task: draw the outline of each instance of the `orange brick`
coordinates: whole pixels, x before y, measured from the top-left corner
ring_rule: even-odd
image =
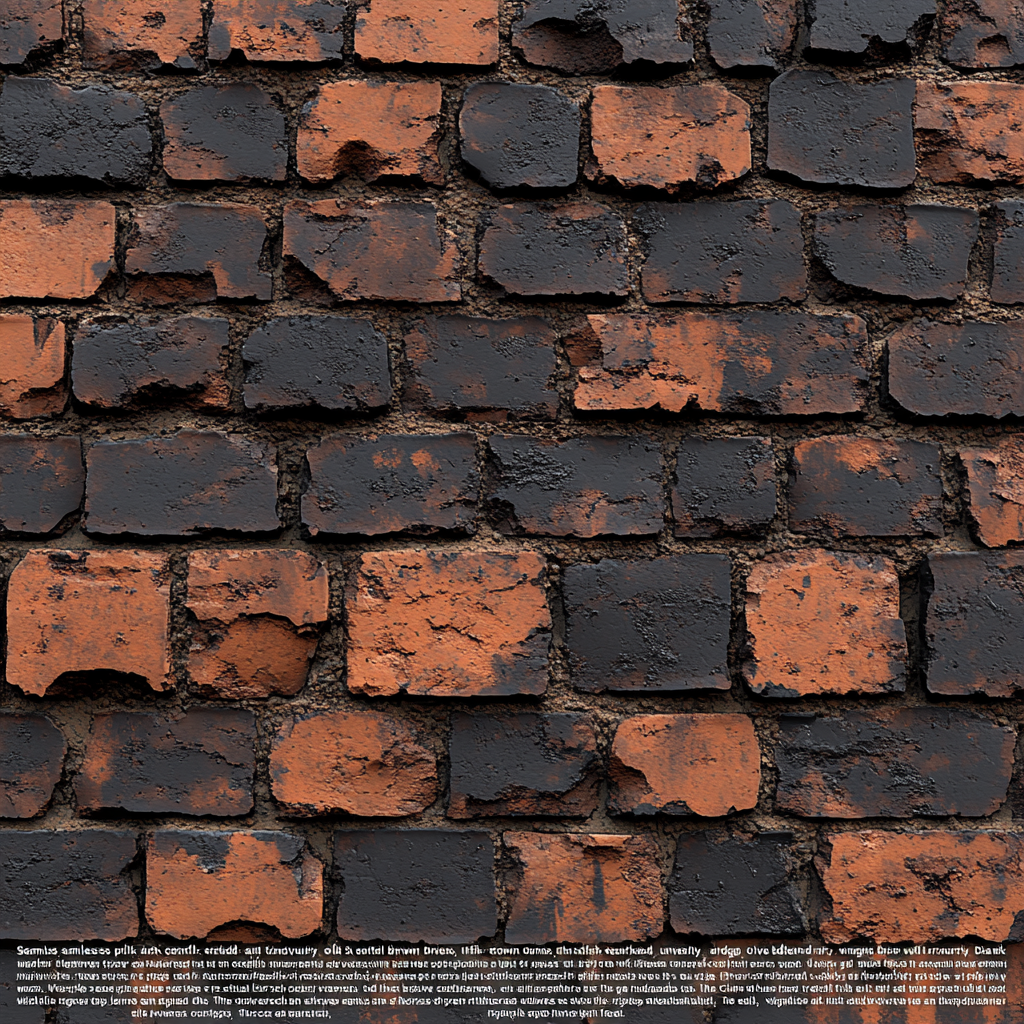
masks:
[[[57,319],[15,314],[0,315],[0,352],[3,356],[4,368],[0,376],[0,412],[13,419],[24,419],[61,413],[66,405],[68,389],[65,374],[66,349],[64,324]]]
[[[197,68],[196,58],[201,58],[203,49],[203,20],[200,0],[85,0],[83,8],[84,35],[83,50],[86,66],[116,66],[138,58],[187,70]]]
[[[435,63],[477,65],[494,64],[498,58],[498,0],[456,0],[452,2],[437,0],[371,0],[369,10],[359,9],[355,25],[355,51],[360,57],[385,63]]]
[[[209,32],[208,58],[216,61],[227,60],[232,50],[238,50],[250,61],[299,61],[318,62],[341,59],[343,52],[344,36],[343,29],[348,7],[342,3],[330,4],[314,0],[216,0]]]
[[[1016,542],[1024,541],[1024,440],[1018,436],[1008,436],[991,447],[963,449],[959,455],[968,472],[967,496],[971,515],[982,543],[989,547],[1000,547]]]

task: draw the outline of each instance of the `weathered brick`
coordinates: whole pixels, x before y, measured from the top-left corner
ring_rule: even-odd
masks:
[[[494,320],[464,316],[428,317],[414,325],[404,339],[410,374],[405,397],[414,408],[426,408],[443,414],[462,413],[477,419],[553,419],[558,412],[558,395],[553,379],[557,369],[555,332],[546,321],[535,317]]]
[[[604,834],[548,834],[528,832],[505,832],[503,845],[518,864],[510,883],[511,912],[506,927],[506,941],[513,944],[564,942],[608,942],[641,941],[660,934],[664,923],[662,879],[656,840],[646,835]]]
[[[1004,437],[990,447],[961,449],[959,456],[969,475],[965,496],[980,541],[987,547],[1000,547],[1024,540],[1024,445],[1018,435]]]
[[[84,526],[89,532],[101,534],[129,533],[141,536],[185,536],[208,530],[253,532],[277,530],[281,523],[276,511],[277,483],[276,450],[272,445],[217,431],[182,430],[170,435],[95,443],[87,451],[87,493]]]
[[[716,830],[681,835],[677,845],[674,869],[668,884],[670,923],[677,932],[721,936],[758,934],[776,936],[804,934],[805,928],[799,893],[793,880],[792,834],[783,832],[763,832],[752,835],[740,835]]]
[[[812,8],[813,16],[810,28],[810,48],[857,54],[864,53],[872,42],[915,46],[923,36],[923,29],[930,23],[925,20],[936,13],[935,0],[857,0],[856,4],[845,0],[813,0]]]
[[[159,830],[149,837],[146,856],[146,919],[154,931],[180,938],[203,938],[219,927],[239,920],[275,928],[285,938],[301,938],[320,928],[323,905],[323,864],[308,850],[305,838],[280,831],[183,831]]]
[[[274,798],[291,817],[342,813],[365,817],[399,817],[419,813],[435,801],[438,790],[437,760],[433,752],[419,741],[416,730],[407,722],[392,716],[370,712],[356,713],[329,711],[286,719],[274,737],[269,770]]]
[[[907,650],[903,620],[899,619],[899,582],[892,560],[876,555],[837,554],[821,550],[802,550],[770,555],[754,565],[746,585],[746,615],[748,654],[743,669],[748,684],[757,693],[772,697],[792,698],[815,694],[880,693],[901,692],[905,685]]]
[[[657,317],[641,314],[602,314],[587,316],[588,328],[581,334],[574,360],[579,367],[573,402],[577,410],[596,411],[659,408],[677,413],[691,406],[705,411],[750,415],[808,415],[858,412],[865,406],[869,376],[867,323],[858,316],[825,316],[800,312],[752,310],[747,312],[697,313]]]
[[[825,835],[827,853],[819,855],[822,880],[832,908],[821,917],[820,928],[826,943],[844,944],[856,937],[878,942],[934,942],[945,938],[970,936],[998,943],[1017,936],[1024,911],[1024,845],[1020,836],[1012,833],[926,831],[912,832],[871,831]]]
[[[343,57],[344,37],[344,24],[348,9],[346,5],[316,0],[217,0],[209,30],[209,57],[213,60],[227,60],[233,50],[240,51],[248,61],[268,62],[289,61],[323,62],[339,60]]]
[[[767,165],[770,170],[782,172],[808,182],[897,189],[912,184],[916,176],[912,108],[915,96],[915,82],[909,79],[889,79],[877,82],[845,83],[825,71],[790,70],[771,83],[768,110],[769,127]]]
[[[928,647],[927,684],[930,692],[948,695],[986,694],[991,697],[1011,697],[1024,688],[1024,553],[1017,551],[985,552],[960,552],[934,553],[927,559],[933,585],[927,607],[927,639]]]
[[[2,713],[0,719],[0,818],[30,818],[39,814],[45,809],[60,778],[67,746],[64,736],[51,720],[42,715]]]
[[[78,511],[85,489],[85,475],[82,460],[81,439],[77,436],[43,437],[26,434],[0,434],[0,528],[6,531],[33,534],[44,534],[58,529],[65,517]]]
[[[246,408],[262,411],[310,406],[322,409],[363,411],[385,407],[392,400],[386,339],[368,320],[342,317],[297,316],[269,320],[245,340],[242,353],[246,368],[244,395]]]
[[[1020,0],[947,0],[940,15],[940,22],[944,56],[947,61],[960,67],[977,68],[1015,67],[1024,64],[1024,23],[1021,19]]]
[[[425,63],[485,65],[497,63],[499,35],[498,0],[464,0],[440,5],[431,0],[370,0],[369,9],[359,8],[355,22],[355,52],[361,59],[391,63]]]
[[[109,830],[17,831],[5,830],[0,835],[0,938],[39,941],[76,941],[93,940],[116,942],[138,934],[139,924],[137,901],[125,872],[136,855],[136,837],[132,832]]]
[[[227,319],[185,316],[162,321],[152,319],[134,323],[108,320],[87,321],[80,325],[73,341],[71,373],[73,391],[77,400],[105,409],[142,406],[163,398],[184,398],[197,407],[224,410],[229,407],[231,392],[226,373],[228,363],[229,323]]]
[[[551,619],[544,592],[546,563],[540,555],[530,552],[517,553],[405,550],[363,554],[345,599],[348,635],[348,690],[377,697],[403,692],[437,697],[535,695],[545,692]]]
[[[167,556],[154,552],[116,550],[62,551],[48,549],[29,551],[10,573],[7,606],[7,680],[27,693],[41,696],[66,673],[113,673],[140,677],[154,690],[164,690],[171,684],[168,639],[170,611],[170,571]]]
[[[483,275],[512,294],[533,295],[576,295],[597,294],[626,295],[628,291],[627,259],[628,245],[624,224],[618,215],[605,207],[590,203],[576,203],[569,205],[518,203],[499,207],[489,214],[479,251],[479,269]]]
[[[991,285],[991,297],[993,301],[1006,304],[1024,303],[1024,203],[1007,201],[994,204],[995,237],[993,271]]]
[[[474,83],[465,92],[459,121],[462,159],[478,172],[487,184],[500,189],[527,186],[538,188],[563,188],[572,185],[577,179],[581,117],[579,106],[558,90],[548,86],[505,82]]]
[[[61,0],[6,0],[4,8],[0,13],[0,65],[20,65],[30,56],[46,48],[50,48],[62,41],[63,21]]]
[[[0,297],[75,299],[89,298],[96,292],[114,266],[115,220],[116,212],[113,204],[101,202],[24,199],[0,201],[0,249],[4,254],[4,271],[0,278]]]
[[[787,201],[746,201],[722,203],[655,204],[640,208],[637,224],[646,237],[646,253],[641,275],[644,298],[651,303],[673,302],[714,303],[772,302],[782,298],[801,300],[806,297],[807,283],[800,212]]]
[[[744,176],[751,170],[750,107],[743,99],[716,83],[670,87],[602,85],[594,88],[591,112],[592,149],[596,163],[595,174],[599,180],[613,179],[626,186],[648,186],[675,191],[684,185],[710,189]]]
[[[648,816],[658,814],[718,817],[756,808],[761,777],[760,750],[752,719],[742,714],[678,714],[670,715],[636,715],[618,724],[611,750],[609,808],[613,813]]]
[[[435,943],[468,943],[494,934],[497,924],[494,871],[495,846],[487,833],[478,831],[402,830],[378,829],[337,831],[334,838],[334,871],[345,882],[337,912],[337,928],[340,938],[359,941],[378,939]]]
[[[455,250],[446,240],[433,203],[373,201],[360,205],[350,205],[341,200],[330,199],[311,203],[298,200],[287,204],[284,211],[284,256],[291,257],[326,284],[337,298],[344,300],[371,299],[428,303],[460,300],[461,287],[457,279]]]
[[[197,181],[245,181],[253,179],[283,181],[286,177],[288,150],[284,115],[266,92],[252,84],[234,83],[229,85],[199,87],[164,101],[159,108],[164,133],[163,166],[170,178]]]
[[[580,438],[557,442],[520,435],[495,435],[488,440],[494,464],[487,496],[505,531],[556,536],[644,535],[658,533],[665,523],[661,483],[661,458],[658,445],[652,438],[632,436]]]
[[[798,534],[825,530],[836,536],[942,536],[942,483],[940,475],[940,452],[937,446],[917,441],[884,440],[846,435],[818,438],[798,443],[793,449],[793,477],[790,488],[790,528]]]
[[[941,298],[951,300],[962,294],[966,283],[969,256],[978,234],[979,218],[975,210],[935,205],[908,205],[904,207],[858,206],[829,210],[816,215],[815,252],[830,273],[842,283],[886,295],[893,295],[917,300]]]
[[[311,480],[301,500],[302,520],[314,537],[321,533],[378,535],[399,532],[432,533],[441,530],[474,532],[479,483],[473,434],[438,435],[382,435],[372,439],[341,435],[327,438],[307,452]]]
[[[946,816],[980,817],[995,813],[1005,800],[1013,766],[1016,731],[1012,726],[999,726],[981,715],[938,708],[904,708],[880,711],[857,711],[834,717],[783,715],[775,757],[779,775],[775,806],[778,810],[807,817],[844,818]]]
[[[786,61],[795,39],[798,23],[795,0],[709,0],[709,18],[707,37],[710,53],[716,64],[725,69],[748,67],[776,69]]]
[[[730,683],[727,662],[730,615],[729,559],[721,554],[689,553],[643,562],[630,562],[608,559],[589,565],[571,565],[564,570],[567,645],[573,686],[586,691],[654,692],[699,689],[729,689]]]
[[[84,0],[82,15],[84,24],[83,45],[83,59],[86,67],[125,71],[132,70],[155,70],[165,65],[180,70],[196,70],[203,56],[203,18],[200,0],[104,0]]]
[[[4,354],[5,366],[0,383],[0,414],[12,419],[26,419],[54,415],[63,411],[67,398],[67,386],[64,373],[66,356],[65,325],[57,319],[19,314],[1,314],[0,319],[0,349]]]
[[[315,96],[303,106],[299,122],[297,142],[298,173],[310,181],[324,183],[340,176],[354,176],[369,182],[385,176],[415,176],[429,183],[440,184],[444,177],[439,155],[442,90],[439,82],[395,82],[347,80],[323,84]]]
[[[325,565],[305,551],[258,549],[197,551],[188,555],[188,596],[186,604],[199,623],[193,632],[188,663],[189,673],[202,692],[229,699],[295,695],[305,683],[309,664],[316,651],[318,627],[326,622],[328,613],[328,579]]]
[[[583,715],[526,713],[498,716],[458,713],[453,716],[449,748],[451,769],[448,814],[449,818],[546,816],[559,817],[589,817],[597,808],[601,766],[593,723]]]
[[[687,436],[678,449],[675,479],[670,495],[675,536],[714,537],[729,531],[745,532],[765,527],[774,517],[776,510],[776,486],[774,476],[774,450],[770,438],[741,436],[706,439]]]
[[[255,720],[252,712],[219,708],[194,708],[178,718],[162,718],[151,714],[125,713],[102,714],[95,716],[81,771],[75,776],[75,795],[79,811],[87,813],[119,808],[129,813],[236,816],[246,814],[253,809],[253,776],[255,764]]]

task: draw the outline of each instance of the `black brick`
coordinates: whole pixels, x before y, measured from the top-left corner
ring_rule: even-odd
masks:
[[[49,49],[62,42],[63,17],[61,0],[6,0],[0,12],[0,65],[20,65],[30,56],[44,49]]]
[[[1024,303],[1024,203],[1007,201],[994,204],[995,238],[993,271],[991,287],[991,297],[994,302],[1009,304]]]
[[[795,37],[797,26],[796,6],[793,0],[709,0],[708,44],[713,60],[722,68],[750,67],[775,69],[786,59]]]
[[[42,534],[56,530],[66,516],[79,510],[85,488],[85,473],[82,460],[81,440],[78,436],[41,437],[25,434],[0,435],[0,527],[11,532]]]
[[[916,29],[921,20],[935,14],[935,0],[817,0],[811,0],[810,48],[860,54],[867,50],[870,43],[875,40],[890,44],[917,43]]]
[[[997,68],[1015,67],[1024,64],[1024,26],[1016,0],[946,0],[941,17],[943,46],[943,55],[947,61],[957,66],[973,68]]]
[[[0,818],[31,818],[44,810],[60,777],[67,745],[61,731],[43,715],[0,713],[0,814]]]

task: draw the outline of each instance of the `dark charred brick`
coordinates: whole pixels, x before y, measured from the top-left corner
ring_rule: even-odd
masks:
[[[552,381],[556,372],[555,333],[546,321],[535,317],[495,320],[463,316],[429,317],[414,325],[404,340],[411,378],[407,386],[407,400],[414,408],[426,408],[443,414],[463,413],[474,418],[507,419],[553,419],[558,411],[558,394]]]
[[[879,440],[853,436],[822,437],[796,444],[793,454],[794,477],[790,487],[790,528],[799,534],[825,530],[836,536],[942,536],[942,483],[940,475],[940,451],[936,446],[916,441]]]
[[[232,51],[240,51],[248,61],[267,62],[295,61],[318,62],[341,60],[345,37],[343,31],[348,10],[346,5],[316,0],[218,0],[209,29],[209,58],[216,61],[227,60]]]
[[[557,442],[536,439],[522,435],[496,435],[488,439],[493,459],[493,473],[487,496],[504,519],[506,531],[555,536],[641,535],[658,533],[665,522],[661,484],[661,458],[657,444],[649,437],[590,437]]]
[[[138,934],[138,907],[125,871],[136,857],[136,837],[132,832],[107,830],[70,831],[0,831],[0,938],[55,941],[99,940],[113,943]]]
[[[494,934],[497,927],[493,843],[488,833],[476,831],[402,830],[376,829],[335,832],[334,842],[334,869],[344,884],[337,915],[338,935],[343,939],[362,941],[379,939],[434,943],[469,943]]]
[[[523,185],[539,188],[563,188],[572,185],[577,179],[581,117],[579,106],[558,90],[548,86],[499,82],[483,82],[471,85],[465,92],[460,117],[461,154],[464,161],[479,172],[484,181],[495,188],[512,188]]]
[[[150,72],[164,67],[182,71],[196,71],[204,50],[202,4],[196,0],[110,0],[85,0],[82,6],[83,34],[83,62],[87,68],[101,68],[123,72]]]
[[[72,387],[77,400],[105,409],[139,406],[161,397],[185,398],[199,407],[224,410],[229,407],[231,393],[226,374],[228,360],[229,320],[200,317],[180,317],[162,321],[150,320],[134,323],[99,321],[86,322],[79,327],[73,342],[72,359]]]
[[[74,89],[46,79],[9,77],[5,80],[0,101],[0,176],[27,178],[78,177],[108,184],[142,185],[146,180],[152,163],[152,143],[145,106],[136,95],[99,85]]]
[[[311,482],[302,497],[302,520],[314,537],[320,533],[377,535],[400,532],[432,533],[442,529],[474,532],[479,476],[476,466],[474,438],[471,434],[442,435],[383,435],[371,440],[345,435],[326,439],[307,453]]]
[[[276,511],[276,448],[263,443],[220,432],[184,429],[173,435],[96,443],[87,452],[87,498],[85,506],[85,527],[89,532],[103,534],[130,533],[145,536],[184,536],[207,530],[262,531],[277,530],[281,524]]]
[[[791,0],[710,0],[707,36],[710,53],[716,64],[725,69],[748,67],[776,69],[787,59],[796,35],[797,25],[796,3]]]
[[[845,83],[824,71],[788,71],[771,82],[768,110],[769,130],[767,165],[770,170],[782,172],[808,182],[883,188],[899,188],[912,184],[916,176],[912,111],[917,83],[907,78],[852,84]]]
[[[608,559],[592,565],[570,565],[565,571],[566,638],[573,686],[586,691],[654,692],[699,689],[727,689],[731,686],[727,664],[730,612],[729,558],[719,554],[687,553],[645,562],[626,562]]]
[[[970,68],[1002,68],[1024,65],[1024,27],[1019,0],[947,0],[940,16],[944,58],[953,65]]]
[[[25,434],[0,435],[0,528],[7,531],[32,534],[44,534],[58,529],[65,517],[78,511],[85,491],[85,474],[82,459],[81,439],[77,436],[41,437]]]
[[[67,386],[65,378],[66,344],[66,326],[58,319],[18,314],[2,314],[0,318],[0,349],[4,354],[4,370],[0,384],[0,415],[19,420],[58,414],[64,410],[67,399]]]
[[[774,476],[774,452],[770,438],[759,437],[727,437],[708,439],[689,437],[682,442],[678,451],[675,481],[670,495],[675,536],[714,537],[729,531],[744,532],[764,528],[774,517],[776,510],[776,488]]]
[[[500,207],[492,212],[480,244],[479,269],[483,275],[509,292],[522,295],[595,294],[626,295],[628,291],[627,260],[628,245],[623,221],[609,209],[589,202],[564,205],[518,203]]]
[[[498,0],[459,0],[440,5],[433,0],[374,0],[369,8],[359,8],[355,22],[355,50],[360,58],[385,63],[429,63],[483,65],[497,63],[499,22]]]
[[[928,566],[932,579],[932,588],[927,607],[927,636],[928,650],[927,683],[929,692],[950,695],[986,694],[991,697],[1012,697],[1024,688],[1024,551],[996,552],[942,552],[929,556]]]
[[[1020,435],[1010,435],[986,447],[962,449],[959,454],[968,476],[968,483],[964,495],[979,538],[986,547],[1000,547],[1024,541],[1024,440]]]
[[[860,206],[825,211],[816,215],[815,252],[832,275],[840,282],[882,294],[915,299],[954,299],[963,293],[966,282],[969,256],[978,234],[979,216],[974,210],[934,205],[909,205],[905,207]]]
[[[814,49],[829,50],[852,54],[863,54],[874,40],[889,44],[916,44],[921,26],[927,24],[925,20],[936,13],[935,0],[857,0],[856,4],[845,0],[812,0],[812,17],[810,32],[810,47]]]
[[[20,65],[32,54],[62,41],[63,21],[61,0],[7,0],[0,14],[0,65]]]
[[[234,181],[255,179],[283,181],[286,177],[288,150],[284,115],[266,92],[252,84],[200,87],[163,102],[159,110],[164,132],[163,167],[171,178],[182,180],[209,180]]]
[[[806,930],[798,890],[795,884],[791,850],[793,835],[785,832],[767,832],[748,836],[715,831],[681,835],[678,842],[674,869],[668,883],[670,923],[676,932],[720,936],[760,934],[767,935],[800,935]]]
[[[55,787],[60,778],[67,745],[63,734],[49,719],[41,715],[4,713],[0,717],[0,818],[31,818],[41,813],[49,802]]]
[[[999,726],[978,714],[935,708],[904,708],[881,711],[857,711],[834,717],[783,716],[776,755],[779,777],[775,808],[806,817],[845,818],[948,816],[981,817],[995,813],[1005,800],[1010,780],[1016,735],[1012,726]]]
[[[682,37],[678,6],[674,0],[526,0],[522,17],[513,24],[513,43],[531,64],[554,68],[572,75],[607,73],[620,65],[644,61],[657,65],[685,64],[693,59],[693,43]]]
[[[122,713],[96,715],[82,767],[75,779],[75,796],[80,813],[120,809],[129,813],[236,816],[247,814],[253,807],[252,785],[255,762],[255,718],[250,711],[198,707],[177,718],[168,719],[146,714]]]
[[[585,716],[574,714],[523,714],[499,716],[457,713],[453,717],[449,749],[451,768],[449,818],[509,816],[587,817],[597,809],[601,767],[594,727]]]
[[[1009,304],[1024,303],[1024,202],[1000,202],[994,204],[995,236],[993,272],[991,286],[991,297],[994,302]]]
[[[647,249],[642,272],[643,295],[651,303],[673,302],[716,303],[772,302],[784,298],[801,301],[807,294],[800,212],[787,201],[746,201],[723,203],[657,204],[640,208],[637,222],[646,237]]]

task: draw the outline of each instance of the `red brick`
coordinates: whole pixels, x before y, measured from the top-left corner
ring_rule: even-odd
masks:
[[[27,57],[42,48],[61,42],[63,29],[62,5],[60,0],[5,0],[4,10],[0,12],[0,65],[18,65],[23,63]]]
[[[545,596],[545,560],[535,553],[445,552],[406,550],[363,554],[346,599],[348,638],[348,687],[351,692],[373,696],[395,695],[401,692],[442,697],[538,695],[546,690],[548,647],[551,619]]]
[[[43,812],[50,800],[54,789],[60,778],[67,747],[63,734],[49,719],[42,715],[1,713],[0,721],[0,818],[31,818]]]
[[[511,909],[505,935],[508,944],[564,942],[580,943],[642,941],[661,933],[664,922],[663,889],[658,849],[653,837],[618,834],[548,834],[525,832],[505,832],[503,844],[517,863],[511,883]]]
[[[200,0],[85,0],[82,11],[84,25],[83,54],[85,67],[101,67],[125,70],[136,64],[146,68],[168,65],[180,70],[196,70],[203,56],[203,20]]]
[[[355,51],[360,58],[388,63],[433,63],[475,65],[494,64],[498,58],[498,0],[458,0],[444,4],[429,0],[370,0],[369,9],[361,8],[357,11],[355,27]]]
[[[64,371],[66,358],[65,325],[57,319],[19,314],[2,314],[0,318],[0,349],[4,354],[5,365],[0,386],[0,413],[12,419],[25,419],[54,415],[63,411],[67,400],[67,385]]]
[[[615,813],[638,815],[666,814],[717,817],[752,809],[757,805],[761,775],[759,746],[752,719],[742,714],[679,714],[671,715],[641,715],[628,718],[617,727],[611,753],[609,809]]]
[[[249,922],[273,928],[284,938],[301,938],[320,928],[323,908],[323,865],[309,850],[303,837],[279,831],[228,832],[224,831],[157,831],[149,838],[146,860],[146,919],[156,932],[180,938],[204,938],[220,926],[235,922]]]
[[[753,691],[774,697],[797,697],[815,694],[888,693],[904,690],[907,653],[904,625],[899,616],[899,582],[891,559],[873,555],[844,555],[818,549],[774,554],[755,564],[746,583],[746,611],[749,651],[743,672]]]
[[[980,540],[986,547],[1001,547],[1013,543],[1024,541],[1024,440],[1018,436],[1007,436],[990,447],[961,449],[960,456],[969,476],[965,497]]]
[[[114,265],[115,207],[105,202],[30,200],[0,200],[0,249],[4,254],[4,272],[0,279],[0,297],[78,299],[91,297],[98,289]]]
[[[209,56],[211,60],[227,60],[232,50],[238,50],[250,61],[270,62],[287,61],[323,62],[342,59],[344,43],[344,25],[347,9],[344,4],[327,3],[317,0],[217,0],[209,30]]]
[[[941,12],[940,21],[944,57],[948,62],[961,67],[976,68],[1008,68],[1024,64],[1024,25],[1021,20],[1020,0],[947,0]]]
[[[168,642],[170,573],[167,556],[154,552],[116,550],[80,551],[30,550],[10,574],[7,607],[7,680],[27,693],[43,696],[64,673],[109,672],[140,677],[155,691],[171,686]]]
[[[274,738],[269,770],[274,797],[288,815],[305,816],[341,813],[365,817],[399,817],[418,814],[435,801],[438,791],[437,758],[418,738],[416,730],[406,721],[386,714],[332,711],[286,719]]]
[[[593,89],[592,117],[592,143],[598,179],[614,179],[626,186],[648,186],[672,190],[691,183],[708,190],[746,175],[751,169],[750,108],[745,101],[718,84],[665,87],[604,85]]]
[[[80,437],[76,436],[43,437],[27,434],[0,434],[0,527],[8,531],[32,534],[42,534],[61,530],[66,517],[78,511],[84,494],[85,480]]]

